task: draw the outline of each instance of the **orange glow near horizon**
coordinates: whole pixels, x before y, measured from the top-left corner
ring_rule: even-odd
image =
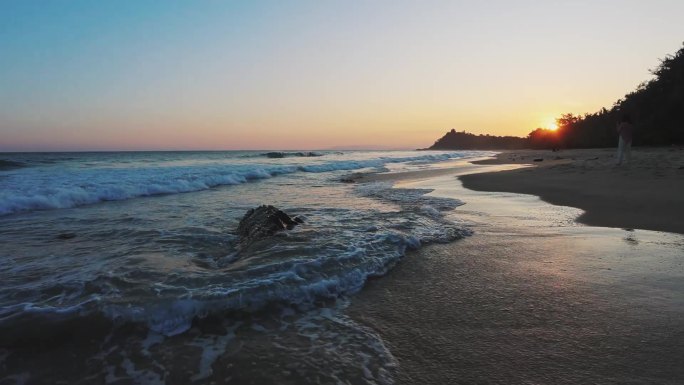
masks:
[[[566,113],[580,115],[606,108],[651,76],[647,70],[658,66],[658,58],[673,52],[682,44],[684,1],[656,7],[649,3],[604,5],[591,12],[572,2],[397,2],[382,0],[370,2],[171,2],[117,2],[116,6],[94,1],[86,10],[48,2],[37,8],[30,2],[13,2],[2,9],[0,41],[4,58],[0,70],[0,151],[125,150],[191,150],[372,148],[383,149],[411,149],[428,147],[451,129],[478,134],[525,137],[539,127],[557,131],[556,117]],[[583,28],[576,32],[576,20],[583,20]]]

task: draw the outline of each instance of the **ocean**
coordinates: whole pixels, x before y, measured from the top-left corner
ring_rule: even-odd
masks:
[[[256,384],[391,384],[397,360],[373,330],[346,317],[342,311],[369,279],[384,276],[408,251],[430,243],[455,241],[470,234],[469,229],[448,213],[463,202],[426,195],[430,189],[393,189],[390,183],[344,183],[349,173],[413,171],[444,167],[459,159],[492,155],[486,152],[350,151],[285,152],[231,151],[221,152],[0,153],[0,383],[143,384],[217,383]],[[263,204],[274,205],[305,223],[241,249],[235,229],[246,211]]]

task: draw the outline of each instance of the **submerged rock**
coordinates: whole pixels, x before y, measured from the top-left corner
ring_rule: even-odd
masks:
[[[274,158],[295,157],[318,157],[323,155],[315,152],[269,152],[262,154],[269,158]]]
[[[268,152],[270,153],[265,153],[265,156],[269,158],[283,158],[285,157],[285,153],[281,152]]]
[[[237,232],[240,237],[240,243],[244,244],[253,242],[260,239],[271,236],[280,231],[285,230],[289,230],[298,224],[303,223],[303,219],[297,217],[293,218],[284,212],[271,205],[263,205],[254,209],[250,209],[241,220],[237,228]]]

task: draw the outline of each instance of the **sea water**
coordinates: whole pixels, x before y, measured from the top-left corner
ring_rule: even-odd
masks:
[[[22,383],[189,383],[196,381],[231,383],[391,383],[394,359],[374,331],[347,318],[339,312],[370,277],[382,277],[408,250],[432,242],[449,242],[468,235],[468,230],[443,215],[462,203],[457,200],[425,196],[429,189],[392,189],[388,183],[342,183],[350,172],[406,171],[441,167],[450,160],[487,155],[482,152],[323,151],[274,153],[234,151],[228,152],[0,153],[0,380]],[[234,229],[247,210],[268,203],[304,220],[303,224],[242,249]]]

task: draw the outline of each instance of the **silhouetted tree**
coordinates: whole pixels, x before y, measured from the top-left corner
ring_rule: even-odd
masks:
[[[635,126],[634,145],[661,145],[684,144],[684,46],[673,55],[666,56],[655,69],[651,70],[654,78],[638,85],[634,91],[617,100],[610,109],[604,108],[594,113],[588,113],[581,116],[570,114],[564,114],[556,120],[559,128],[555,131],[538,128],[530,133],[525,139],[511,136],[503,137],[470,134],[465,132],[457,132],[453,129],[437,141],[430,149],[504,149],[527,148],[586,148],[615,146],[617,142],[616,124],[622,114],[629,114]]]
[[[528,147],[536,149],[559,148],[560,146],[560,139],[558,131],[551,130],[542,128],[537,128],[528,135],[527,140]]]
[[[622,114],[629,114],[634,122],[635,128],[634,145],[667,145],[684,143],[684,47],[672,55],[668,55],[657,68],[651,71],[655,78],[637,85],[636,90],[617,100],[610,109],[603,108],[598,112],[577,116],[566,114],[557,119],[559,136],[561,145],[568,148],[587,147],[601,147],[614,146],[617,140],[616,123]]]

